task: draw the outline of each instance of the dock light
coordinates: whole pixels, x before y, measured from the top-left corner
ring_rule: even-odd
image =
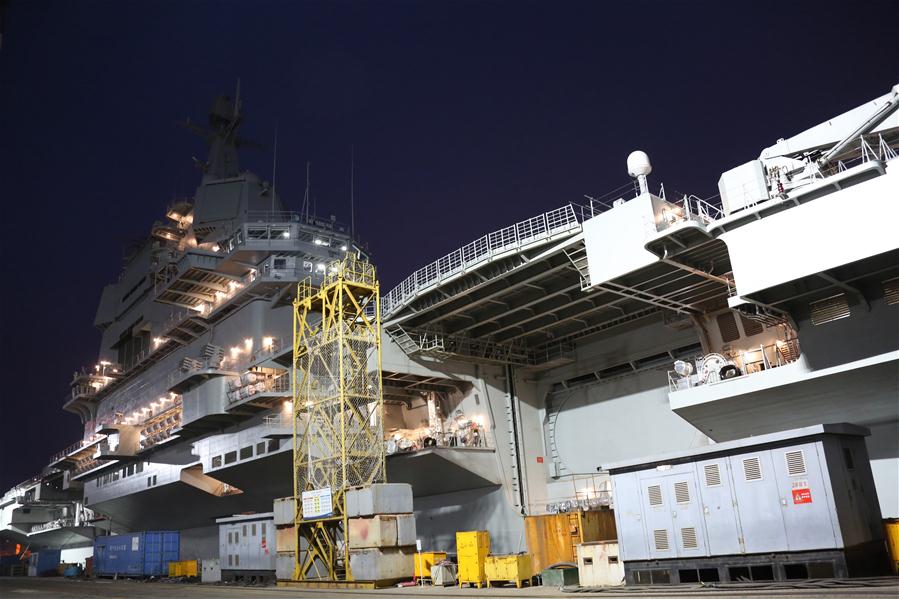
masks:
[[[286,414],[292,412],[293,408],[293,402],[290,400],[284,400],[282,408],[284,413]]]
[[[253,339],[249,338],[248,338],[244,340],[244,343],[245,349],[248,353],[252,351],[253,345]]]
[[[288,239],[290,238],[290,232],[288,231],[284,231],[282,235],[283,238]]]
[[[232,360],[236,359],[237,357],[241,352],[241,348],[237,346],[230,348],[230,351]]]
[[[100,363],[101,366],[107,366],[111,365],[111,363],[107,361],[103,360],[101,360]]]
[[[348,248],[347,245],[343,245],[342,247],[341,245],[341,250],[343,251],[347,251]]]
[[[320,245],[325,245],[326,243],[324,240],[317,238],[314,239],[314,244],[317,245],[322,246]]]
[[[271,349],[273,346],[273,337],[263,337],[262,340],[262,344],[263,348],[267,349]]]
[[[220,247],[220,246],[216,244],[217,245],[212,246],[212,251],[215,252],[219,252],[221,248]]]

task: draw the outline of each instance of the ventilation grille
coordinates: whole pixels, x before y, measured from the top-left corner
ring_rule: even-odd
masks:
[[[848,447],[843,447],[843,452],[844,462],[848,470],[854,470],[854,462],[851,449]]]
[[[662,494],[660,485],[653,485],[648,487],[647,492],[648,490],[649,504],[651,506],[661,506],[663,503]]]
[[[749,458],[743,459],[742,464],[743,462],[744,477],[746,481],[762,480],[760,461],[758,457]]]
[[[655,549],[658,551],[665,551],[669,549],[669,544],[668,531],[665,529],[656,529],[653,534],[654,536]]]
[[[674,484],[674,489],[676,501],[679,504],[685,504],[690,502],[690,495],[688,483],[685,481],[679,481]]]
[[[889,305],[895,305],[899,304],[899,276],[891,279],[887,280],[882,283],[885,303]]]
[[[811,313],[811,320],[814,325],[820,325],[844,318],[850,316],[850,308],[845,294],[840,294],[810,303]]]
[[[759,322],[755,320],[749,319],[741,315],[741,318],[740,318],[744,333],[747,337],[755,335],[762,333],[764,329],[763,325]]]
[[[719,486],[721,483],[720,469],[718,464],[708,464],[704,466],[706,486],[712,487],[715,486]]]
[[[698,549],[698,543],[695,528],[691,527],[686,528],[681,529],[682,542],[684,549]]]
[[[785,453],[785,457],[788,474],[792,476],[802,475],[806,474],[806,468],[803,451],[801,450],[797,450],[795,451],[790,451]]]
[[[717,318],[717,323],[722,339],[725,343],[737,340],[740,336],[735,317],[732,311],[720,314]]]

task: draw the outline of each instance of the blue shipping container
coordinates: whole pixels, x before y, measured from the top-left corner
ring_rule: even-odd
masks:
[[[32,554],[32,563],[35,567],[35,574],[38,576],[49,576],[58,575],[58,569],[60,562],[60,550],[44,549]]]
[[[149,531],[128,534],[96,537],[94,543],[94,558],[93,571],[96,576],[127,576],[134,577],[167,576],[169,562],[180,560],[180,535],[178,531]]]

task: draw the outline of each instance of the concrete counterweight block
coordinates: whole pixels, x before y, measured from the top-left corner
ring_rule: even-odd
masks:
[[[379,549],[351,549],[349,561],[353,579],[360,581],[378,581],[404,579],[411,578],[414,574],[414,548],[383,548]]]
[[[356,549],[392,547],[397,546],[397,516],[387,515],[379,515],[369,518],[352,518],[348,520],[349,536],[349,548]]]
[[[397,546],[415,546],[417,537],[415,517],[411,514],[396,515],[397,539]]]
[[[346,493],[347,516],[351,518],[372,516],[380,514],[411,514],[413,510],[412,486],[405,483],[384,483],[350,489]]]

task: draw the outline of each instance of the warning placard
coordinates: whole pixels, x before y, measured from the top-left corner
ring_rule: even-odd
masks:
[[[796,488],[792,489],[792,496],[794,504],[799,504],[812,503],[812,498],[810,489],[806,487],[807,488]]]
[[[302,511],[304,519],[313,519],[325,517],[331,515],[333,511],[331,488],[325,488],[316,490],[306,491],[302,492]]]

